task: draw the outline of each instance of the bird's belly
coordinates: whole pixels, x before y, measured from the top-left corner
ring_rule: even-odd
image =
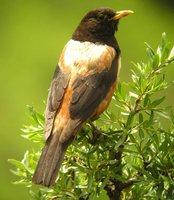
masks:
[[[117,80],[116,80],[108,92],[106,96],[99,105],[96,110],[92,116],[92,118],[93,118],[97,117],[105,111],[109,105],[111,101],[112,97],[114,94],[115,89],[117,84]]]

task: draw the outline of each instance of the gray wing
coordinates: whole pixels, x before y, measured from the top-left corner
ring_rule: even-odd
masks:
[[[45,116],[45,134],[46,140],[50,135],[52,130],[55,117],[56,113],[57,112],[59,108],[64,95],[66,89],[68,85],[70,77],[70,75],[71,74],[67,73],[66,74],[62,72],[58,65],[57,64],[56,68],[51,85],[50,87],[48,96],[47,101]]]
[[[115,81],[117,76],[118,68],[118,61],[117,57],[115,57],[110,68],[99,73],[95,73],[86,77],[80,76],[76,79],[73,85],[73,93],[70,108],[70,113],[71,117],[75,119],[78,118],[83,122],[89,118],[94,112],[98,106],[106,96],[110,89],[112,85]]]

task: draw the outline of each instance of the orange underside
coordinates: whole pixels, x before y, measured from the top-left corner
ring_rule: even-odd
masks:
[[[97,117],[101,115],[107,108],[109,105],[113,95],[114,95],[114,92],[116,87],[117,79],[113,85],[112,85],[105,98],[99,105],[97,108],[97,109],[91,117]]]

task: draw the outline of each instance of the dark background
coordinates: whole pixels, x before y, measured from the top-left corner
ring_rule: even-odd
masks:
[[[56,63],[63,47],[70,38],[73,31],[85,13],[91,9],[99,7],[110,7],[117,10],[130,9],[136,13],[121,20],[118,33],[116,35],[122,50],[122,67],[120,77],[121,82],[130,80],[132,61],[146,61],[144,42],[148,42],[152,47],[156,47],[161,37],[162,32],[166,32],[172,43],[174,43],[174,4],[173,0],[148,0],[144,1],[138,0],[114,0],[92,0],[94,1],[68,0],[61,1],[52,0],[48,1],[44,0],[32,0],[28,1],[20,0],[0,0],[0,132],[1,136],[0,143],[0,200],[25,200],[30,199],[27,190],[22,186],[17,186],[10,183],[16,179],[9,171],[11,167],[7,162],[8,158],[22,159],[24,152],[37,147],[20,137],[22,125],[28,122],[28,117],[26,105],[34,105],[40,112],[44,112],[44,101],[47,95],[47,90],[49,86]],[[168,91],[166,103],[173,105],[173,88],[171,87]],[[173,80],[174,66],[172,66],[168,69],[167,80]]]

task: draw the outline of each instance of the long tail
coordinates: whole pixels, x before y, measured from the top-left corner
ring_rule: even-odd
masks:
[[[59,140],[60,133],[54,133],[46,142],[45,147],[44,147],[39,161],[34,174],[32,181],[36,184],[41,184],[45,186],[47,186],[54,185],[58,173],[64,158],[66,150],[69,144],[72,142],[73,138],[74,137],[69,138],[69,140],[63,143],[62,144]]]

